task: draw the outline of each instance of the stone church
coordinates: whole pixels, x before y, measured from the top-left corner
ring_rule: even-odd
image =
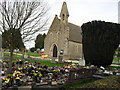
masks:
[[[69,22],[68,23],[69,14],[66,2],[63,2],[62,8],[61,11],[60,16],[59,18],[56,14],[53,21],[48,32],[44,42],[44,50],[45,54],[49,55],[52,59],[52,57],[58,58],[58,56],[62,55],[64,60],[69,59],[80,59],[81,57],[81,60],[83,56],[82,49],[82,42],[81,27],[76,25]]]

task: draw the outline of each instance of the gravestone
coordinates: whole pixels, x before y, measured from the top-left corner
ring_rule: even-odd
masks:
[[[79,60],[79,65],[81,66],[85,66],[85,60],[81,58]]]
[[[58,58],[58,62],[61,63],[62,63],[63,58],[64,50],[60,50],[60,54]]]
[[[58,63],[62,63],[63,56],[61,54],[58,58]]]
[[[55,63],[55,59],[57,58],[53,57],[52,56],[51,63]]]

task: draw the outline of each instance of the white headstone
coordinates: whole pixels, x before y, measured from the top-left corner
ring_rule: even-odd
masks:
[[[85,66],[85,60],[81,58],[79,60],[79,65],[81,66]]]

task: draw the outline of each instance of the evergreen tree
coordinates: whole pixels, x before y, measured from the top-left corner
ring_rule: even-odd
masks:
[[[45,32],[43,35],[41,34],[38,35],[35,41],[35,47],[37,50],[37,48],[41,49],[44,48],[44,40],[46,36]]]
[[[10,48],[14,49],[18,49],[25,48],[23,41],[21,37],[22,36],[19,30],[17,30],[13,29],[13,30],[4,31],[2,34],[2,48],[10,49]],[[12,40],[12,41],[11,42],[11,40]],[[11,46],[12,46],[12,47],[11,48]]]
[[[91,21],[93,22],[89,22],[82,25],[82,30],[83,40],[82,38],[83,46],[83,51],[86,64],[86,65],[90,64],[100,66],[107,66],[111,64],[113,60],[113,56],[117,47],[119,46],[120,40],[120,25],[118,24],[108,22],[100,21]]]

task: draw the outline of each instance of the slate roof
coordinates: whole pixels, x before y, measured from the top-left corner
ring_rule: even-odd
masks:
[[[70,30],[69,35],[69,39],[68,40],[80,43],[82,42],[82,37],[81,33],[82,33],[81,27],[71,23],[68,23],[68,26]]]
[[[69,30],[69,36],[68,40],[71,41],[79,43],[82,43],[82,37],[81,33],[82,33],[81,27],[76,25],[69,22],[68,24]],[[57,30],[55,28],[60,26],[60,19],[56,16],[58,15],[56,15],[50,28],[48,32],[49,34],[50,30]]]

